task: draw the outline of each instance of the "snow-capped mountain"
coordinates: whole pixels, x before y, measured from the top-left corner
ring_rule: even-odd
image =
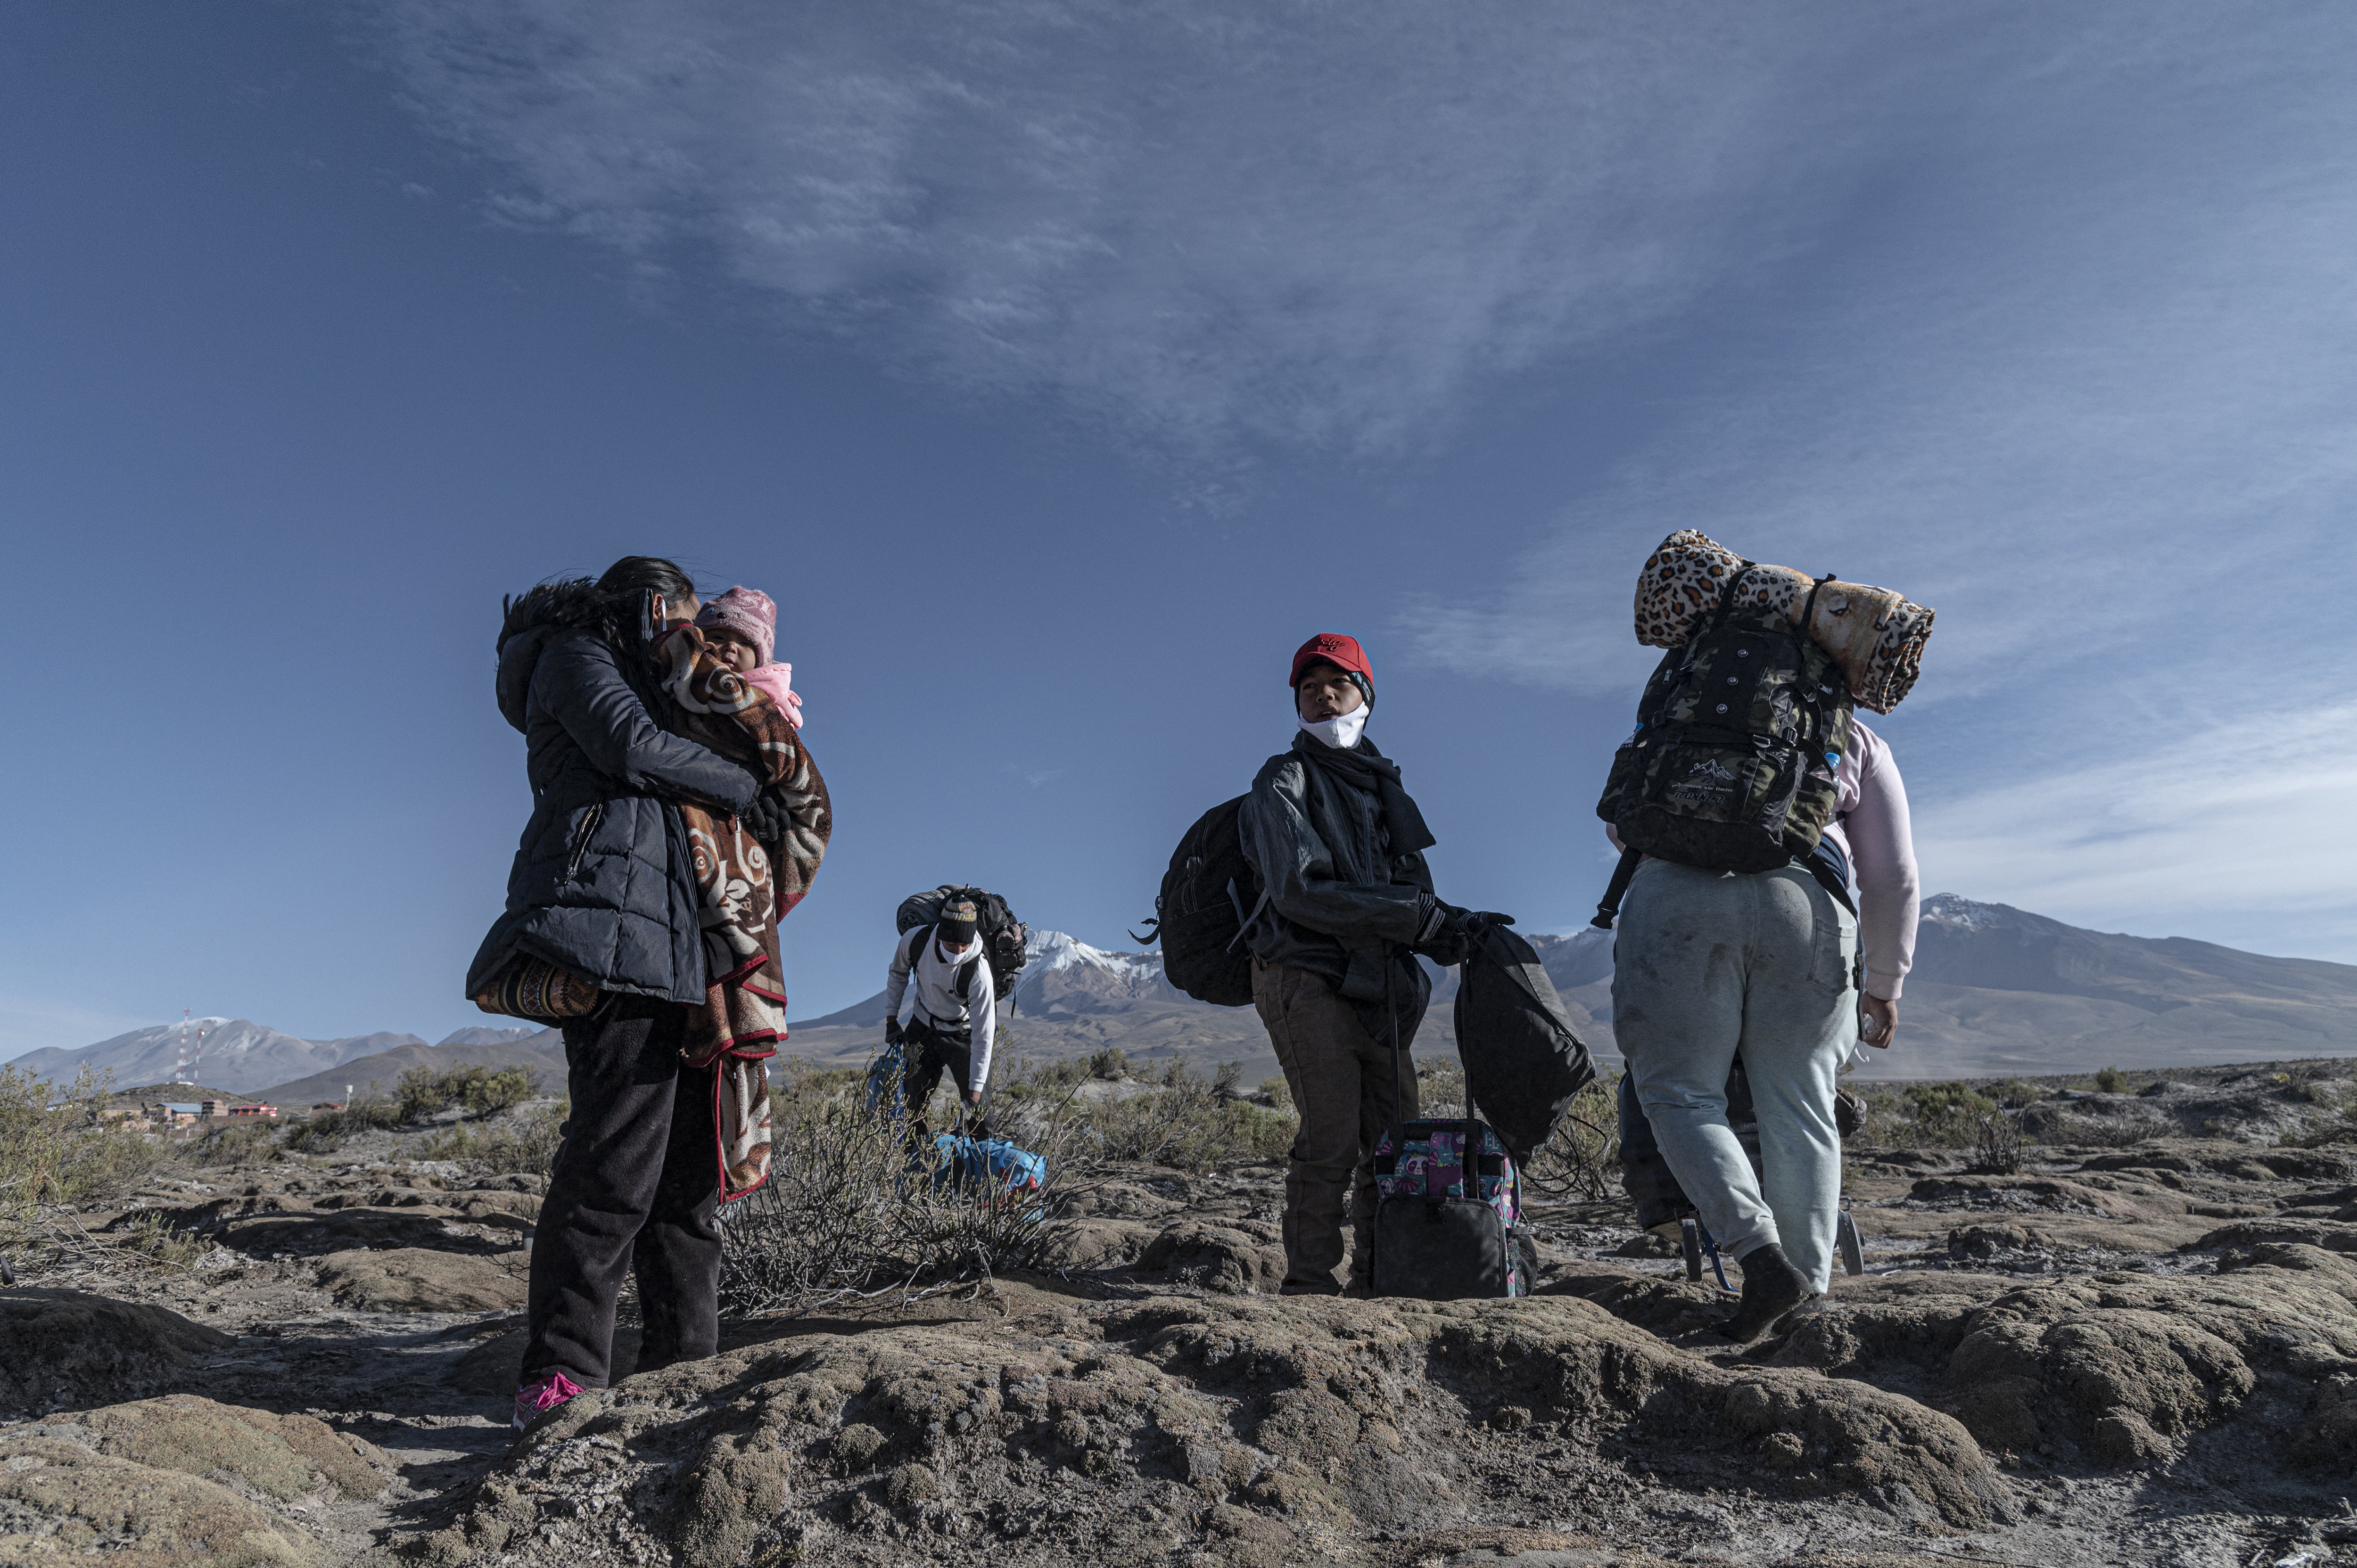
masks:
[[[188,1020],[187,1035],[197,1058],[188,1079],[208,1087],[236,1092],[256,1090],[335,1067],[354,1058],[423,1041],[414,1035],[384,1032],[323,1041],[298,1038],[248,1020],[213,1017]],[[173,1080],[181,1054],[182,1023],[175,1021],[137,1030],[74,1050],[48,1047],[19,1057],[11,1064],[39,1078],[59,1082],[72,1079],[84,1066],[111,1074],[116,1087],[129,1088]]]
[[[1187,1001],[1166,983],[1159,952],[1117,952],[1096,949],[1064,933],[1051,930],[1032,930],[1027,942],[1027,961],[1016,989],[1015,1001],[1018,1014],[1049,1017],[1072,1014],[1128,1012],[1147,1000]]]
[[[508,1045],[532,1039],[548,1032],[544,1026],[533,1026],[508,1027],[478,1026],[457,1030],[437,1043],[437,1047]]]

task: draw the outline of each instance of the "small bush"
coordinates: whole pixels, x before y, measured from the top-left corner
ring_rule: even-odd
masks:
[[[1125,1052],[1118,1047],[1105,1047],[1095,1052],[1088,1059],[1089,1074],[1094,1079],[1106,1081],[1118,1081],[1129,1077],[1129,1066]]]
[[[2126,1090],[2128,1079],[2115,1066],[2107,1066],[2094,1074],[2094,1083],[2097,1090],[2104,1093],[2120,1093]]]
[[[1996,1113],[1999,1108],[1994,1100],[1976,1092],[1962,1082],[1909,1084],[1900,1094],[1904,1108],[1913,1125],[1912,1142],[1941,1147],[1964,1148],[1976,1145],[1983,1119]]]
[[[317,1112],[296,1124],[285,1140],[285,1147],[292,1153],[328,1153],[338,1149],[351,1134],[372,1130],[393,1130],[402,1125],[404,1120],[398,1101],[373,1096],[354,1100],[340,1109]]]
[[[1992,1087],[1987,1092],[2000,1106],[2011,1110],[2017,1110],[2037,1103],[2045,1098],[2045,1091],[2039,1086],[2027,1080],[2017,1078],[2005,1080]]]
[[[154,1169],[166,1156],[139,1133],[98,1118],[107,1089],[106,1076],[84,1069],[71,1085],[60,1090],[10,1064],[0,1064],[0,1245],[5,1245],[5,1232],[40,1206],[74,1203],[123,1191]]]
[[[178,1146],[180,1158],[202,1165],[235,1166],[267,1163],[276,1155],[277,1124],[265,1121],[248,1121],[217,1128]]]
[[[1259,1092],[1270,1100],[1274,1108],[1289,1113],[1295,1110],[1290,1085],[1283,1076],[1263,1080],[1258,1086]]]
[[[143,1211],[112,1237],[117,1249],[166,1267],[185,1268],[210,1249],[210,1244],[194,1234],[176,1227],[159,1214]]]
[[[1240,1099],[1222,1099],[1215,1089],[1175,1059],[1163,1069],[1157,1087],[1146,1092],[1074,1109],[1075,1136],[1082,1150],[1111,1162],[1151,1164],[1200,1172],[1222,1164],[1243,1164],[1280,1157],[1289,1150],[1298,1125],[1291,1112],[1270,1110]]]
[[[400,1121],[412,1124],[455,1107],[475,1116],[489,1115],[510,1108],[530,1098],[533,1090],[529,1073],[521,1069],[494,1069],[479,1065],[466,1065],[437,1072],[425,1066],[405,1070],[397,1083],[396,1095]]]
[[[562,1130],[569,1112],[569,1098],[546,1106],[528,1106],[502,1121],[456,1123],[430,1136],[419,1151],[422,1158],[463,1162],[485,1173],[548,1172],[562,1139]]]
[[[2019,1171],[2023,1162],[2023,1133],[2019,1116],[2002,1109],[1980,1115],[1975,1136],[1975,1158],[1972,1169],[1986,1174],[2011,1175]]]

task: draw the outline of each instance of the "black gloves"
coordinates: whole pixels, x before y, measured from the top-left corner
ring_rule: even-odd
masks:
[[[737,814],[739,822],[766,847],[782,843],[791,820],[773,787],[764,786]]]
[[[885,1038],[888,1045],[898,1045],[903,1040],[903,1027],[899,1018],[895,1016],[887,1019],[885,1023]]]
[[[1477,912],[1445,904],[1430,894],[1424,895],[1424,917],[1412,950],[1439,964],[1449,967],[1463,962],[1481,931],[1491,926],[1512,926],[1512,917],[1491,912]]]

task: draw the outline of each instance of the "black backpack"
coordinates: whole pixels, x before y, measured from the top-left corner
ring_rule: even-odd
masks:
[[[1241,942],[1242,931],[1258,914],[1266,898],[1259,875],[1243,854],[1239,826],[1240,809],[1246,798],[1241,796],[1211,809],[1189,829],[1170,858],[1146,933],[1129,933],[1143,946],[1162,945],[1165,976],[1172,986],[1196,1000],[1224,1007],[1252,1004],[1251,954]]]
[[[994,977],[995,998],[1005,999],[1012,991],[1028,959],[1026,945],[1028,931],[1002,897],[974,886],[947,885],[911,896],[901,903],[895,917],[898,932],[903,935],[919,927],[937,925],[943,907],[955,898],[970,899],[975,905],[978,916],[978,933]],[[971,969],[963,969],[959,974],[960,1001],[965,1000],[964,988],[970,984]]]
[[[1491,1123],[1517,1166],[1526,1165],[1578,1092],[1597,1076],[1588,1048],[1573,1029],[1552,982],[1530,943],[1507,927],[1485,926],[1472,942],[1461,968],[1454,1011],[1455,1032],[1469,1097],[1487,1112]]]
[[[1597,811],[1617,828],[1625,854],[1594,924],[1608,929],[1641,854],[1714,871],[1757,874],[1800,860],[1810,864],[1836,802],[1835,770],[1849,741],[1854,703],[1848,684],[1833,658],[1803,630],[1814,604],[1815,587],[1797,626],[1780,610],[1736,605],[1740,583],[1752,564],[1744,561],[1727,583],[1712,621],[1684,647],[1669,650],[1649,681],[1639,705],[1637,728],[1616,754]]]

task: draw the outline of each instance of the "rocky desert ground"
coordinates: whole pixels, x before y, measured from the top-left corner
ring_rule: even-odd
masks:
[[[1889,1142],[1905,1105],[1872,1119],[1848,1157],[1867,1267],[1739,1352],[1709,1331],[1722,1305],[1615,1197],[1534,1206],[1542,1281],[1528,1300],[1450,1303],[1274,1297],[1282,1164],[1221,1162],[1208,1170],[1100,1160],[1059,1174],[1044,1243],[1025,1266],[933,1292],[732,1321],[717,1359],[623,1377],[514,1440],[505,1426],[541,1176],[418,1155],[443,1133],[377,1130],[325,1153],[257,1144],[243,1164],[160,1165],[136,1188],[51,1218],[0,1297],[0,1561],[11,1564],[2314,1564],[2357,1561],[2357,1149],[2346,1138],[2350,1064],[2276,1064],[2115,1080],[2112,1092],[2049,1082],[1981,1086],[2033,1137],[2011,1171],[1981,1149]]]

